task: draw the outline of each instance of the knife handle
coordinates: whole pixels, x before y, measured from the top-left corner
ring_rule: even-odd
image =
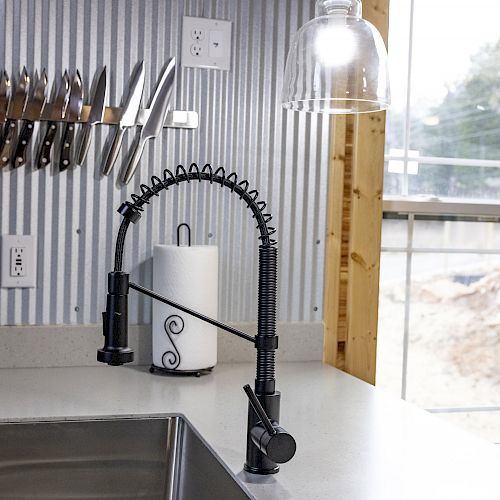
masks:
[[[131,149],[132,153],[130,157],[125,171],[122,180],[124,184],[128,184],[135,172],[140,161],[145,144],[147,139],[143,138],[140,133],[138,133],[134,142]]]
[[[92,138],[92,125],[88,124],[85,124],[82,129],[82,135],[81,140],[79,145],[79,149],[77,157],[77,165],[82,165],[85,160]]]
[[[34,122],[30,120],[23,120],[20,132],[14,157],[14,165],[16,168],[20,167],[26,163],[26,154],[27,148],[33,134],[34,128]]]
[[[11,159],[14,146],[15,138],[17,134],[17,120],[8,119],[5,124],[4,133],[0,155],[0,166],[3,167],[9,164]]]
[[[52,146],[54,142],[56,136],[57,130],[57,122],[49,122],[42,142],[39,151],[37,164],[38,168],[42,168],[47,166],[51,161],[51,154]]]
[[[72,145],[74,141],[76,124],[71,122],[65,124],[65,126],[62,137],[60,155],[59,170],[62,171],[66,170],[71,164],[72,152]]]
[[[103,175],[109,175],[115,163],[119,153],[122,143],[125,131],[125,128],[117,127],[115,133],[114,138],[108,153],[103,169]]]

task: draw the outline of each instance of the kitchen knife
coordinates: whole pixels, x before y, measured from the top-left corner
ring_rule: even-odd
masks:
[[[39,168],[45,167],[50,163],[52,146],[54,142],[58,127],[58,122],[54,121],[48,122],[46,131],[40,147],[37,164]],[[62,77],[58,91],[53,104],[53,108],[56,114],[60,116],[61,119],[65,117],[70,95],[70,79],[66,70]]]
[[[159,135],[163,127],[165,119],[167,113],[167,109],[173,86],[175,73],[175,58],[171,58],[168,63],[162,74],[150,105],[150,112],[148,117],[138,133],[131,149],[132,152],[123,177],[123,181],[126,185],[130,181],[139,163],[146,141]]]
[[[106,87],[106,68],[105,66],[101,73],[92,98],[90,103],[91,107],[87,122],[83,126],[81,139],[77,159],[77,165],[81,165],[85,160],[92,137],[92,127],[96,124],[101,123],[103,119],[105,109]]]
[[[24,66],[21,75],[21,76],[16,86],[12,97],[10,100],[7,112],[7,119],[4,128],[4,134],[2,138],[2,142],[0,148],[0,166],[5,166],[10,162],[14,147],[15,140],[17,133],[17,120],[24,112],[28,94],[30,78],[25,67]]]
[[[65,126],[62,137],[60,155],[59,170],[61,171],[65,170],[71,165],[72,159],[72,145],[74,141],[76,122],[79,120],[83,104],[83,91],[81,78],[79,72],[77,71],[73,80],[67,111],[67,119],[70,120]]]
[[[36,84],[24,111],[22,124],[13,161],[13,163],[16,168],[26,164],[26,151],[34,130],[34,122],[39,119],[43,110],[46,100],[46,89],[48,80],[45,69],[42,72],[40,79],[35,76]]]
[[[142,61],[138,66],[130,78],[127,95],[122,105],[122,113],[119,124],[116,128],[115,135],[106,159],[103,169],[103,174],[108,176],[111,171],[118,155],[126,128],[135,126],[142,99],[145,79],[144,62]]]

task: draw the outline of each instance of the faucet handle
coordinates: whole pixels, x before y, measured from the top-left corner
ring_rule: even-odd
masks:
[[[290,460],[294,456],[296,449],[296,443],[292,435],[278,425],[278,422],[271,422],[260,402],[254,392],[247,383],[243,388],[249,399],[250,404],[260,420],[253,428],[249,429],[251,439],[254,445],[271,460],[277,463],[284,463]]]
[[[276,434],[276,430],[273,425],[261,404],[256,395],[248,383],[243,388],[243,389],[248,397],[250,403],[252,407],[260,419],[262,424],[267,431],[271,435]]]

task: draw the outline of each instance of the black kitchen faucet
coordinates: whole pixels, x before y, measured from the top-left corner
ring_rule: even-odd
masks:
[[[200,169],[194,162],[187,170],[180,164],[174,173],[165,168],[162,179],[153,175],[151,186],[141,185],[141,195],[132,195],[132,202],[127,201],[117,210],[124,218],[119,229],[116,243],[114,271],[108,274],[108,289],[106,310],[103,314],[103,333],[105,337],[105,346],[97,351],[97,360],[114,366],[133,361],[133,352],[128,345],[128,291],[133,289],[253,343],[257,351],[255,393],[248,384],[243,387],[249,399],[246,459],[243,469],[254,474],[272,474],[279,471],[279,464],[289,461],[295,455],[296,445],[294,438],[279,425],[280,409],[280,392],[275,390],[275,352],[278,347],[278,338],[276,334],[277,270],[277,256],[276,241],[270,238],[277,231],[268,225],[272,217],[265,212],[266,205],[265,201],[258,201],[258,191],[249,189],[249,183],[245,180],[239,181],[236,173],[227,174],[221,166],[214,171],[209,164]],[[227,187],[243,201],[252,212],[260,234],[258,282],[258,335],[252,336],[199,313],[128,280],[130,275],[122,270],[125,237],[130,223],[138,223],[145,204],[149,204],[153,196],[158,196],[160,192],[180,183],[194,181],[207,181]]]

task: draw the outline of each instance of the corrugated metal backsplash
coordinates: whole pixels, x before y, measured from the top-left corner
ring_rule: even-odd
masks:
[[[328,141],[328,118],[283,111],[279,103],[283,69],[291,35],[314,14],[314,0],[148,0],[0,0],[0,66],[12,73],[26,65],[29,70],[47,68],[51,82],[64,68],[81,70],[88,96],[89,81],[104,64],[108,67],[109,105],[118,106],[133,65],[144,58],[146,65],[145,102],[167,58],[175,54],[180,62],[180,39],[183,14],[226,19],[233,21],[232,68],[229,72],[178,67],[173,108],[199,111],[200,127],[195,131],[164,129],[162,136],[146,147],[138,173],[127,188],[115,183],[119,168],[115,167],[113,176],[104,179],[99,175],[103,148],[108,144],[109,127],[98,127],[85,165],[60,174],[50,169],[34,171],[30,162],[24,168],[0,171],[0,233],[38,235],[38,288],[21,290],[0,289],[0,324],[97,323],[104,307],[106,274],[112,268],[115,238],[120,218],[115,209],[153,175],[168,167],[195,162],[220,166],[246,177],[268,203],[278,231],[280,258],[280,319],[286,321],[321,321]],[[176,224],[190,222],[195,244],[218,244],[220,248],[220,319],[227,321],[255,320],[256,313],[258,241],[254,222],[245,207],[228,191],[208,185],[187,185],[171,190],[152,202],[140,223],[129,231],[125,264],[136,280],[150,286],[152,245],[173,242]],[[131,301],[131,323],[144,323],[150,320],[150,300],[135,297]],[[119,162],[123,161],[134,134],[128,133]]]

